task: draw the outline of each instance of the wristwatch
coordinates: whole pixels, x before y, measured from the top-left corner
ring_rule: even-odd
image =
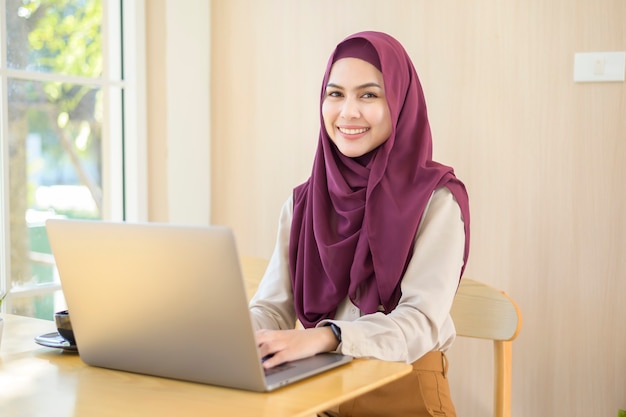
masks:
[[[329,326],[338,342],[340,343],[342,342],[341,331],[341,330],[336,324],[332,323],[328,323],[327,326]]]

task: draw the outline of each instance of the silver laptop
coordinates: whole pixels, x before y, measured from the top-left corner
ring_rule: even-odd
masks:
[[[81,359],[89,365],[202,383],[255,391],[269,391],[351,361],[349,356],[329,353],[286,364],[265,376],[255,341],[234,235],[230,228],[222,226],[185,226],[151,223],[132,223],[53,219],[47,221],[46,228],[59,273]]]

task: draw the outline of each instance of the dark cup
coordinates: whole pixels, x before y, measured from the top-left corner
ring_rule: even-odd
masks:
[[[72,345],[76,345],[74,334],[69,313],[66,309],[65,311],[56,312],[54,316],[57,329],[60,335]]]

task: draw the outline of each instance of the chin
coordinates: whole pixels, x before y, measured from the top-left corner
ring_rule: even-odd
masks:
[[[346,150],[346,151],[339,149],[341,150],[339,150],[341,154],[349,158],[358,158],[364,155],[365,153],[366,152],[352,151],[354,150],[350,151]]]
[[[355,145],[350,143],[346,146],[344,143],[343,146],[339,146],[335,144],[336,149],[343,155],[350,158],[356,158],[363,155],[365,153],[361,147],[355,146],[353,146]]]
[[[357,143],[357,141],[352,142],[348,141],[346,142],[342,141],[338,144],[335,138],[331,138],[331,142],[334,146],[336,150],[344,156],[350,158],[358,158],[363,156],[372,151],[369,144],[361,143]]]
[[[351,158],[359,158],[369,153],[374,149],[368,149],[370,148],[365,149],[361,148],[360,149],[350,148],[339,148],[339,151],[345,156]]]

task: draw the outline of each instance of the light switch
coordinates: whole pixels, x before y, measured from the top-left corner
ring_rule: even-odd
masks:
[[[591,53],[576,53],[574,61],[574,82],[599,82],[624,81],[626,73],[626,52],[593,52]]]

